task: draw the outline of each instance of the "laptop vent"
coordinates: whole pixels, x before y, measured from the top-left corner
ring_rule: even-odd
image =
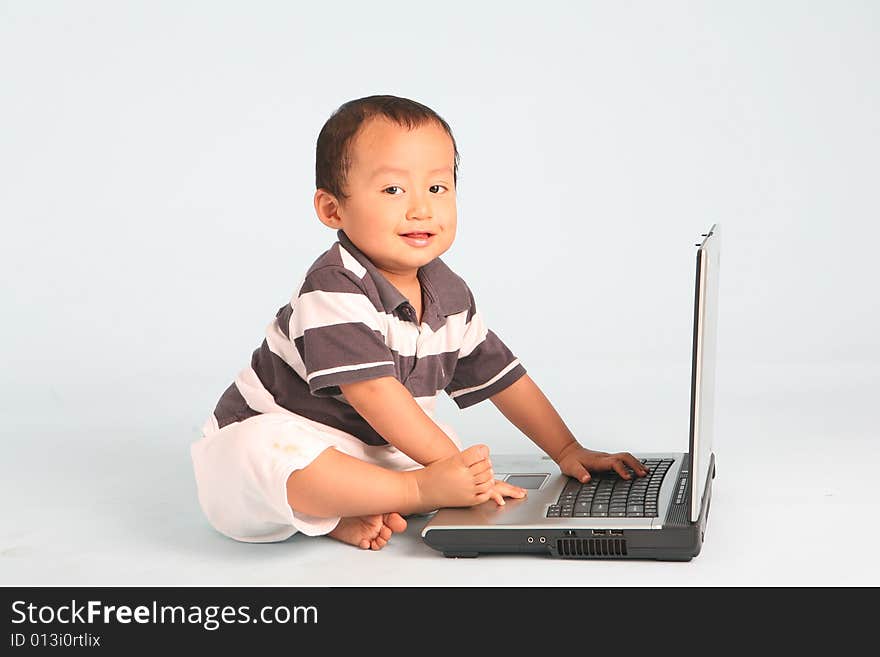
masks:
[[[567,538],[565,539],[557,539],[557,553],[563,557],[606,557],[627,556],[626,539],[591,539]]]

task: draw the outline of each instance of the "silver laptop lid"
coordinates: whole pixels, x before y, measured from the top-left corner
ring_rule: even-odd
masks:
[[[696,258],[696,272],[692,368],[690,438],[689,448],[691,463],[691,481],[690,520],[694,522],[698,520],[712,451],[714,427],[714,401],[720,250],[720,225],[714,223],[698,247]]]

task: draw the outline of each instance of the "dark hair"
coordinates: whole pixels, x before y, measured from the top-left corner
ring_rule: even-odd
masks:
[[[388,95],[374,95],[346,102],[337,109],[325,123],[318,136],[316,148],[316,188],[323,188],[341,200],[349,199],[344,189],[351,163],[351,144],[360,127],[369,119],[376,117],[385,117],[401,126],[413,129],[431,121],[435,122],[445,130],[452,140],[454,151],[454,181],[457,186],[459,155],[451,129],[444,119],[428,107],[409,99]]]

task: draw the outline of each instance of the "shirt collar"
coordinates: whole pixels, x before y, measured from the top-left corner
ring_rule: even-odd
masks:
[[[470,303],[468,288],[462,279],[451,270],[438,256],[437,258],[419,268],[418,276],[426,295],[436,304],[439,313],[444,316],[455,314],[469,309]],[[340,243],[366,270],[374,282],[385,310],[391,312],[408,300],[393,284],[384,277],[366,255],[354,245],[341,228],[336,234]]]

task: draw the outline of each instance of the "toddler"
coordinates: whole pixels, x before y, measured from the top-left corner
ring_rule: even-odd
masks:
[[[591,471],[614,469],[624,478],[646,475],[645,466],[630,454],[597,452],[581,446],[509,348],[484,323],[468,285],[439,258],[453,245],[457,226],[456,189],[459,154],[449,124],[430,108],[408,99],[391,96],[371,96],[344,103],[326,122],[317,138],[315,208],[319,221],[335,231],[337,239],[308,269],[289,302],[279,309],[250,361],[221,396],[191,452],[201,508],[216,531],[242,542],[283,541],[298,531],[310,536],[326,535],[364,549],[381,549],[394,533],[406,529],[405,516],[452,506],[468,506],[526,496],[526,490],[495,479],[487,445],[465,446],[451,427],[435,418],[436,397],[442,389],[462,409],[488,399],[568,475],[587,482]]]

